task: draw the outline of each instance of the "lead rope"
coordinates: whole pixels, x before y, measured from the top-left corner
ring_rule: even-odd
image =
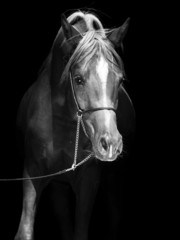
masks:
[[[81,123],[83,130],[86,136],[88,136],[82,119],[82,115],[81,113],[77,113],[77,123],[76,134],[75,145],[74,158],[73,163],[71,167],[57,172],[52,174],[44,175],[35,177],[23,178],[18,178],[4,179],[0,179],[0,181],[15,181],[32,180],[41,179],[55,176],[60,175],[62,174],[73,170],[73,172],[76,168],[84,163],[92,157],[95,155],[92,153],[91,153],[85,158],[81,161],[82,162],[77,163],[77,157],[79,141],[80,123]]]

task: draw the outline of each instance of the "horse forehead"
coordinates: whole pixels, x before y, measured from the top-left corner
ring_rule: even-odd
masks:
[[[96,68],[96,72],[100,79],[102,83],[106,83],[107,81],[108,74],[109,70],[108,64],[104,57],[102,55],[97,62]]]

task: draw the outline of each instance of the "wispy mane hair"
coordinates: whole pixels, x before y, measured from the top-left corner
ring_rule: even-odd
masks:
[[[98,30],[91,30],[86,32],[83,37],[80,41],[71,57],[70,58],[63,72],[61,77],[60,82],[65,82],[63,81],[68,80],[71,69],[77,64],[79,65],[80,64],[83,69],[86,70],[89,64],[93,61],[93,57],[97,55],[98,56],[103,55],[108,62],[110,62],[109,67],[111,67],[111,70],[115,72],[115,73],[119,73],[119,69],[124,75],[124,68],[123,63],[120,57],[116,51],[115,50],[113,45],[112,44],[105,35],[105,33],[109,33],[111,30],[100,29]]]

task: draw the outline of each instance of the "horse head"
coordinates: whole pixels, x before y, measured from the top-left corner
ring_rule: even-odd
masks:
[[[85,14],[80,12],[80,13],[67,19],[62,15],[62,26],[61,33],[63,36],[63,40],[61,40],[61,53],[67,60],[66,65],[61,76],[61,83],[66,81],[71,82],[73,101],[69,99],[71,112],[73,112],[75,118],[77,117],[76,113],[81,110],[84,125],[88,136],[91,140],[93,153],[94,153],[95,157],[102,161],[113,161],[122,153],[123,147],[123,139],[121,133],[118,131],[117,126],[116,112],[118,105],[118,93],[124,78],[124,70],[122,60],[114,48],[121,46],[124,37],[127,30],[129,19],[120,27],[110,31],[106,31],[98,19],[92,14]]]

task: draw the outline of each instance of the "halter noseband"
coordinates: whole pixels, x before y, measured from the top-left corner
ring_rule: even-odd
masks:
[[[78,102],[77,99],[75,92],[73,83],[72,76],[72,75],[70,71],[70,79],[72,91],[74,100],[77,108],[77,112],[78,116],[81,116],[87,113],[95,112],[96,111],[107,110],[111,110],[115,112],[116,112],[116,109],[112,107],[101,107],[89,109],[85,110],[87,109],[83,109],[80,107]]]

